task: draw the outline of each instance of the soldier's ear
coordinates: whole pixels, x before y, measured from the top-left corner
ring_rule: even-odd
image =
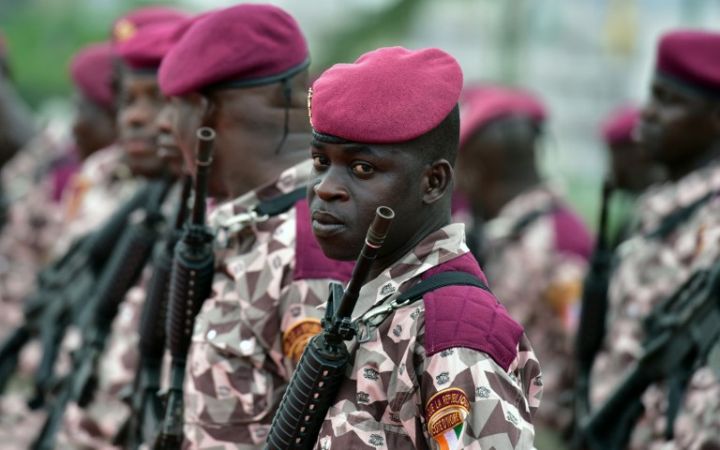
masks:
[[[454,172],[451,164],[445,159],[439,159],[426,167],[423,175],[421,187],[422,191],[422,199],[425,204],[432,204],[444,197],[447,191],[451,189]]]

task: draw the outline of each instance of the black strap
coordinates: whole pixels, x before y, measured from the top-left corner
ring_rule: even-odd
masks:
[[[303,186],[295,190],[260,203],[256,206],[255,211],[260,215],[266,215],[270,217],[276,216],[287,211],[298,201],[307,196],[307,187]]]
[[[484,282],[474,275],[464,272],[449,271],[436,274],[422,281],[401,294],[394,301],[398,303],[408,304],[421,299],[424,294],[446,286],[457,285],[465,285],[478,287],[486,291],[491,292]]]
[[[715,197],[720,192],[716,191],[711,191],[711,192],[692,203],[667,215],[655,229],[647,234],[646,237],[652,239],[662,239],[666,237],[680,225],[688,219],[703,205]]]

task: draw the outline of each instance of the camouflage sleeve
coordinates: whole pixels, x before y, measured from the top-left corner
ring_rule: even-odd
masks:
[[[720,448],[720,373],[717,368],[704,367],[693,374],[684,397],[683,405],[674,426],[675,444],[677,448]],[[717,356],[720,352],[720,343],[715,348],[716,359],[715,364],[717,364]]]
[[[509,372],[504,370],[485,353],[466,348],[452,348],[431,356],[425,360],[420,389],[420,395],[423,404],[426,430],[424,434],[430,448],[440,450],[464,448],[471,449],[503,448],[508,449],[529,449],[533,447],[534,429],[532,422],[531,403],[528,399],[529,388],[523,386],[524,380],[539,377],[539,368],[535,365],[536,375],[529,378],[523,373],[530,369],[526,353],[514,362]],[[539,397],[538,389],[533,389],[530,398]]]

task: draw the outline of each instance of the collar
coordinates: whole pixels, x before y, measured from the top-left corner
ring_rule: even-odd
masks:
[[[545,184],[542,184],[531,188],[521,193],[515,197],[503,207],[495,218],[483,224],[483,231],[484,239],[491,241],[495,241],[507,239],[515,228],[516,224],[535,211],[548,210],[555,204],[560,203],[560,196],[555,189]]]
[[[249,225],[267,220],[267,218],[259,216],[253,209],[261,202],[292,191],[310,182],[312,170],[312,160],[308,159],[283,171],[278,178],[232,200],[218,206],[209,219],[210,226],[216,229],[223,229],[230,233],[237,233]]]
[[[375,278],[364,285],[361,290],[358,302],[353,313],[353,321],[361,316],[376,304],[381,302],[388,296],[398,291],[401,285],[417,277],[426,271],[470,251],[465,243],[465,225],[460,223],[452,223],[430,234],[425,238],[411,251]]]
[[[673,182],[669,181],[649,188],[647,192],[640,197],[639,202],[641,214],[641,231],[649,231],[655,227],[669,214],[676,210],[691,204],[713,191],[720,191],[720,160],[713,162],[707,166],[694,171],[677,181]]]

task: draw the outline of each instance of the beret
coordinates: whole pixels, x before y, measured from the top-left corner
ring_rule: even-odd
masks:
[[[428,132],[440,124],[455,107],[459,99],[463,81],[462,71],[457,61],[447,53],[437,48],[429,48],[412,51],[401,47],[387,47],[366,53],[351,64],[336,64],[324,72],[312,85],[308,100],[310,120],[315,133],[354,142],[377,144],[399,143],[412,140]]]
[[[636,125],[640,117],[640,109],[630,105],[617,108],[610,113],[601,126],[601,133],[605,142],[609,145],[615,145],[632,142],[632,135]]]
[[[111,83],[113,60],[113,53],[111,43],[95,43],[87,46],[83,48],[74,55],[70,63],[70,74],[74,83],[84,96],[102,107],[108,108],[112,106],[113,102],[113,93]]]
[[[164,95],[177,96],[210,88],[233,87],[247,87],[271,83],[290,77],[309,66],[308,47],[303,34],[294,18],[277,6],[257,4],[242,4],[211,12],[194,23],[163,60],[159,73],[159,83]]]
[[[186,14],[178,10],[166,7],[154,6],[149,6],[132,10],[116,20],[113,24],[111,31],[111,42],[114,44],[125,41],[130,38],[141,28],[147,25],[171,22],[187,18]]]
[[[463,95],[461,114],[460,148],[479,130],[492,121],[505,117],[524,117],[539,125],[543,124],[547,116],[546,108],[536,96],[522,89],[489,85],[467,89]]]
[[[181,19],[152,25],[148,25],[140,29],[130,38],[117,44],[115,50],[118,57],[129,67],[134,70],[157,70],[162,60],[170,50],[178,41],[191,24],[191,19]]]
[[[717,57],[720,52],[720,33],[708,31],[692,30],[677,30],[664,34],[661,38],[658,48],[656,67],[657,73],[683,85],[694,89],[705,95],[720,96],[720,61]]]

